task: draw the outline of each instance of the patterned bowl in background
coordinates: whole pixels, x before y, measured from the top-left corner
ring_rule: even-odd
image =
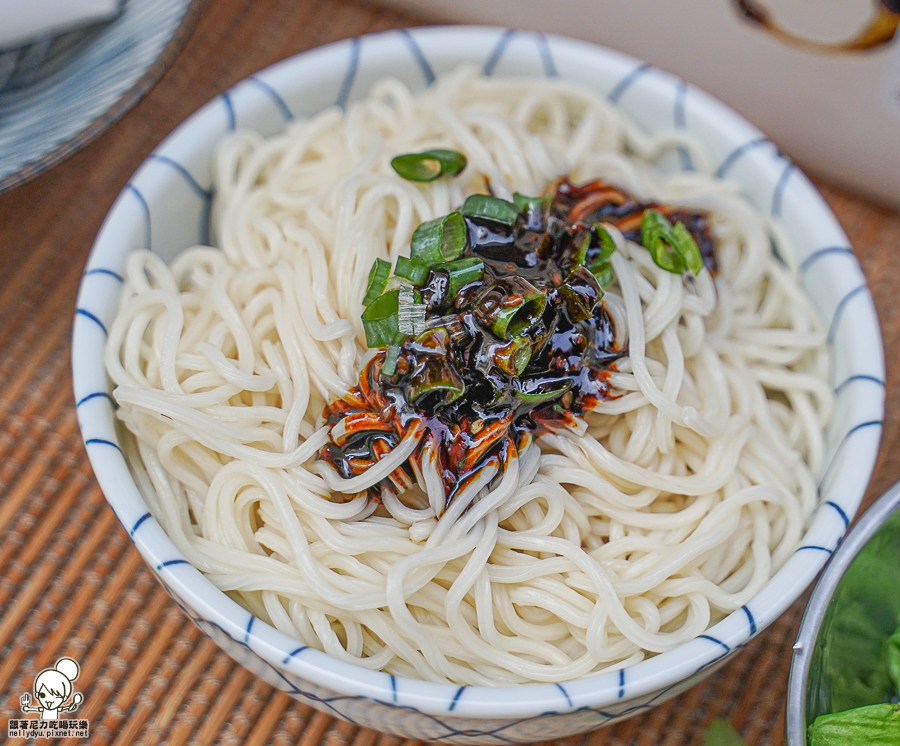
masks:
[[[93,468],[105,495],[142,555],[181,608],[229,654],[274,686],[331,715],[403,737],[461,743],[514,743],[563,737],[621,719],[680,693],[716,669],[777,617],[802,594],[839,543],[862,499],[878,451],[884,400],[884,365],[878,321],[863,275],[839,225],[811,183],[762,134],[722,104],[683,81],[633,59],[586,43],[534,33],[479,27],[450,27],[393,31],[341,42],[301,54],[248,78],[203,107],[168,137],[140,167],[116,201],[92,249],[82,282],[73,331],[73,375],[79,422]],[[421,90],[438,75],[463,63],[477,64],[488,75],[560,76],[590,86],[613,101],[651,132],[687,131],[704,143],[719,175],[735,182],[760,210],[779,219],[795,244],[800,275],[827,327],[834,352],[833,383],[837,393],[836,412],[827,434],[828,466],[821,478],[820,501],[798,550],[755,598],[692,641],[624,669],[557,684],[536,684],[491,688],[434,684],[364,669],[298,644],[234,602],[184,559],[151,515],[121,451],[109,384],[103,365],[103,349],[117,303],[127,252],[147,247],[169,261],[179,250],[206,239],[211,192],[210,157],[220,137],[236,127],[252,127],[269,136],[281,130],[287,121],[365,96],[373,81],[390,74]],[[691,168],[689,158],[672,167]]]

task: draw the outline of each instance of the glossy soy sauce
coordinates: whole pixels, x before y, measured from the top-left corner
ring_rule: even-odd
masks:
[[[600,180],[576,187],[563,178],[552,185],[551,197],[522,208],[513,226],[466,217],[467,243],[464,255],[484,262],[483,277],[451,292],[449,273],[433,268],[419,288],[429,329],[403,343],[392,375],[382,373],[386,351],[379,351],[362,371],[359,385],[347,396],[332,402],[323,413],[324,422],[332,427],[332,440],[319,453],[344,479],[362,474],[399,443],[412,427],[424,430],[419,447],[410,459],[419,467],[426,442],[436,446],[447,503],[490,462],[504,469],[509,457],[535,434],[568,428],[584,432],[583,414],[610,397],[609,372],[628,349],[616,348],[613,321],[602,305],[602,290],[589,268],[603,250],[594,223],[613,223],[630,239],[639,242],[642,211],[651,207],[685,224],[697,242],[706,265],[713,272],[715,265],[707,215],[652,203],[640,203],[623,190]],[[384,488],[400,493],[412,486],[415,470],[409,461],[368,491],[370,499],[378,500]]]

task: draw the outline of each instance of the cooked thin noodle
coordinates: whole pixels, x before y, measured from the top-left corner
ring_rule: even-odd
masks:
[[[823,430],[832,409],[825,335],[795,276],[771,248],[790,258],[782,233],[741,197],[736,188],[701,171],[665,174],[658,166],[684,147],[701,167],[709,160],[694,142],[679,135],[649,136],[593,92],[559,80],[484,79],[462,70],[415,96],[394,79],[378,82],[368,100],[291,124],[272,139],[241,130],[223,141],[214,164],[216,195],[212,224],[218,248],[188,248],[168,266],[147,251],[129,257],[120,311],[111,329],[106,359],[122,421],[137,438],[135,466],[153,512],[184,556],[256,614],[296,639],[346,661],[411,677],[473,685],[560,681],[630,664],[691,639],[754,596],[795,549],[814,503],[824,450]],[[511,451],[505,472],[497,459],[447,507],[433,445],[426,445],[414,488],[402,495],[387,494],[379,510],[364,491],[402,464],[427,433],[420,427],[364,475],[345,481],[315,456],[328,434],[316,421],[328,401],[350,391],[367,356],[360,316],[367,274],[376,256],[394,261],[407,251],[414,226],[458,207],[470,192],[537,194],[562,173],[576,183],[603,176],[639,197],[712,212],[719,273],[688,280],[657,268],[647,251],[614,231],[616,280],[603,301],[629,354],[610,376],[615,397],[589,413],[587,432],[546,434]],[[403,181],[389,167],[392,156],[438,146],[464,151],[470,163],[460,177],[424,185]]]

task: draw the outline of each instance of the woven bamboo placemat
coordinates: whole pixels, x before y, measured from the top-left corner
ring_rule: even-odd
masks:
[[[105,502],[93,478],[77,428],[69,372],[69,337],[76,289],[87,252],[106,212],[132,172],[163,136],[208,99],[267,64],[310,47],[359,34],[423,21],[347,0],[211,0],[181,54],[144,101],[85,150],[26,185],[0,197],[0,657],[0,741],[4,740],[8,719],[21,717],[18,698],[30,689],[35,675],[65,654],[81,662],[78,686],[85,699],[76,716],[90,719],[91,744],[330,744],[397,744],[400,740],[348,725],[298,703],[261,682],[219,650],[173,604],[141,560]],[[784,699],[792,645],[805,602],[803,598],[721,671],[681,696],[631,720],[566,742],[572,744],[700,744],[705,726],[716,716],[728,717],[750,744],[782,744]],[[869,279],[881,317],[888,362],[888,409],[882,453],[866,503],[900,477],[900,462],[889,447],[898,437],[897,384],[891,372],[900,341],[900,260],[900,214],[825,185],[822,190],[849,235]]]

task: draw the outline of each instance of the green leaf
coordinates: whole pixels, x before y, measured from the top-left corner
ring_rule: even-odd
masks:
[[[401,341],[404,335],[399,332],[399,288],[379,296],[366,309],[361,316],[366,336],[367,344],[370,349],[384,347]]]
[[[514,226],[520,210],[514,203],[488,195],[476,194],[468,197],[465,201],[461,210],[464,217],[488,220],[494,222],[509,226]]]
[[[404,179],[415,182],[428,182],[447,176],[456,176],[465,168],[467,161],[465,155],[455,150],[443,149],[432,149],[418,153],[410,153],[397,156],[391,162],[393,169]]]
[[[423,263],[401,256],[397,260],[395,270],[395,275],[408,280],[418,286],[422,285],[429,273],[429,267]]]
[[[900,625],[887,640],[886,653],[886,659],[888,674],[894,689],[895,694],[900,695]]]
[[[453,212],[446,216],[422,223],[414,231],[411,242],[411,259],[429,267],[438,263],[455,259],[461,255],[465,249],[467,240],[466,226],[462,215],[458,212]]]
[[[894,746],[900,745],[900,705],[882,704],[875,704],[817,717],[808,730],[808,745],[813,746]]]
[[[708,727],[704,735],[702,746],[747,746],[744,740],[733,726],[726,720],[722,718],[716,718]]]
[[[369,306],[375,299],[381,295],[385,288],[390,274],[390,263],[379,258],[374,261],[368,277],[366,292],[362,302],[364,306]]]

